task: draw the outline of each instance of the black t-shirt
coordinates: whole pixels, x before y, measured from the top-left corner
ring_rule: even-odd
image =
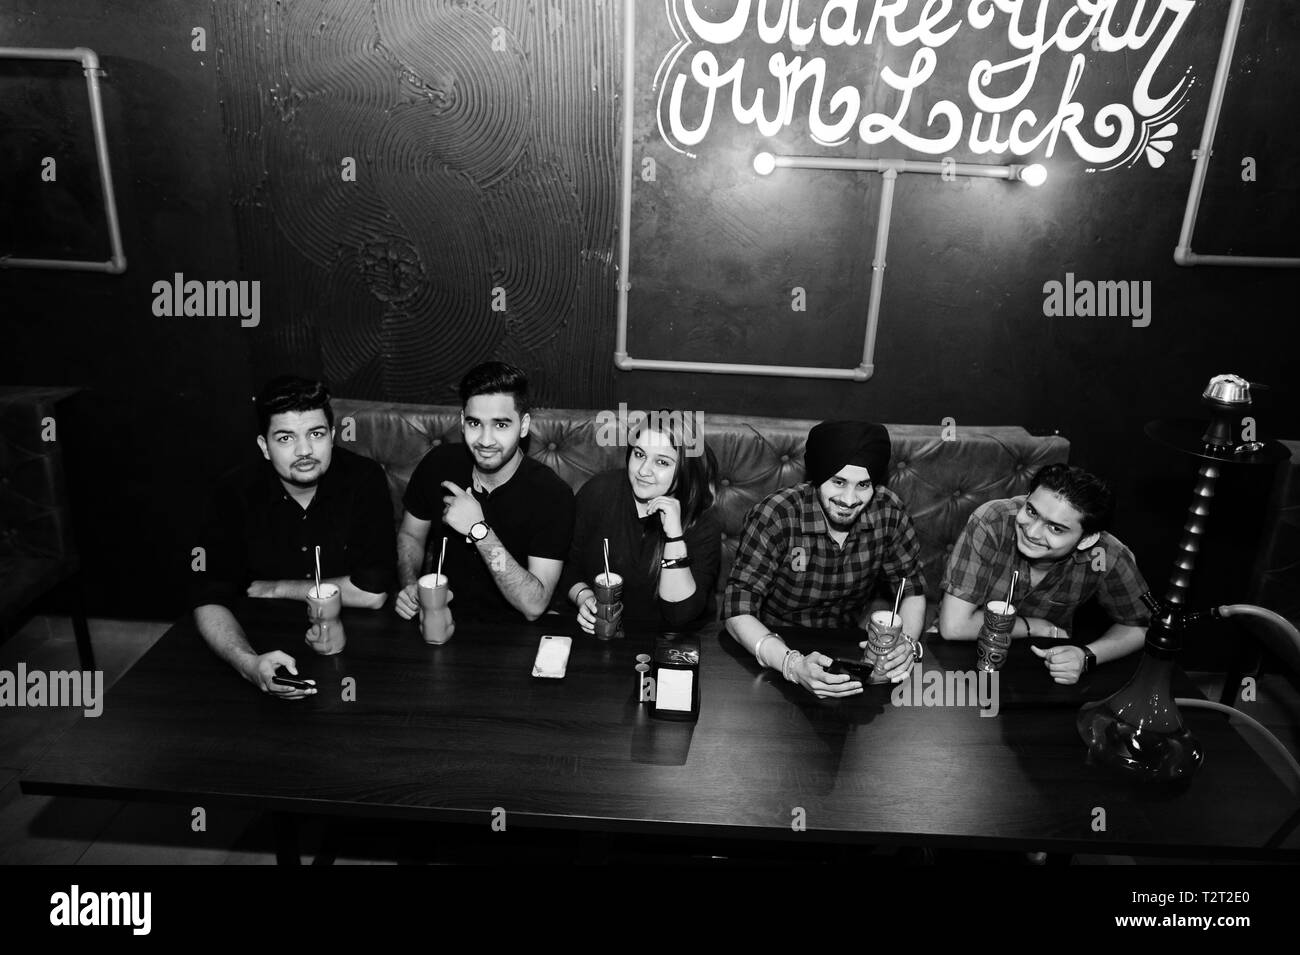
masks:
[[[503,596],[477,546],[442,521],[443,499],[449,492],[440,485],[447,480],[473,493],[483,509],[485,521],[520,566],[527,570],[529,557],[565,560],[569,554],[574,520],[574,496],[568,485],[547,466],[525,455],[517,471],[506,484],[487,492],[472,489],[473,456],[462,442],[437,446],[424,457],[411,477],[404,500],[405,509],[415,518],[434,522],[427,541],[425,567],[431,571],[430,561],[436,562],[443,535],[448,539],[443,569],[455,598],[451,606],[453,615],[498,620],[519,620],[521,615]]]
[[[221,480],[214,492],[199,539],[206,568],[192,573],[191,606],[218,604],[234,608],[253,580],[309,580],[315,577],[315,546],[320,545],[323,578],[349,576],[356,588],[373,593],[387,593],[396,589],[396,540],[391,496],[383,469],[374,461],[335,445],[329,467],[319,481],[315,495],[306,510],[291,498],[268,461],[238,469]]]

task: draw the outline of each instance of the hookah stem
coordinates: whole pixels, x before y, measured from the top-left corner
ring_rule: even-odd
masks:
[[[1182,606],[1186,600],[1205,532],[1211,503],[1215,495],[1215,487],[1221,472],[1216,464],[1206,463],[1199,468],[1186,523],[1178,545],[1178,549],[1165,598],[1166,603]]]

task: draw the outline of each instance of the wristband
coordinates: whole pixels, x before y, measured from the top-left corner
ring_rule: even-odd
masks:
[[[1081,671],[1081,675],[1088,673],[1092,669],[1096,666],[1096,657],[1094,652],[1087,646],[1083,646],[1082,649],[1084,657],[1084,661]]]
[[[760,638],[754,649],[754,657],[759,663],[761,668],[765,665],[761,657],[761,649],[764,643],[776,635],[769,633]]]
[[[683,536],[669,537],[665,537],[664,542],[669,543],[684,541],[684,534]]]
[[[688,555],[681,557],[661,560],[661,569],[668,569],[687,568],[693,565],[693,559]]]
[[[583,595],[590,590],[594,598],[595,594],[594,588],[585,585],[579,593],[576,602],[577,606],[581,607],[583,603]]]
[[[1026,627],[1026,637],[1032,637],[1032,631],[1028,619],[1021,614],[1017,614],[1017,618],[1025,623]]]

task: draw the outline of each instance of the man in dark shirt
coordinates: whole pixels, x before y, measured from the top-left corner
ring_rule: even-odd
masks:
[[[769,495],[749,511],[725,592],[722,614],[729,632],[764,666],[770,666],[819,697],[840,697],[862,692],[862,682],[845,674],[830,674],[824,669],[834,661],[817,651],[806,656],[787,647],[771,626],[830,627],[866,626],[871,596],[881,577],[894,588],[906,577],[905,594],[899,612],[904,640],[876,665],[894,683],[903,680],[918,655],[918,641],[925,613],[925,584],[919,560],[920,545],[910,518],[899,498],[883,484],[888,476],[890,445],[887,431],[881,425],[850,421],[820,423],[809,433],[805,454],[807,482]]]
[[[266,461],[234,472],[221,482],[213,497],[200,541],[206,567],[194,575],[192,601],[197,627],[211,648],[254,685],[281,698],[294,699],[316,691],[290,688],[271,682],[278,665],[297,673],[294,658],[280,650],[259,654],[252,649],[233,612],[242,597],[304,600],[315,583],[315,547],[321,547],[321,580],[338,586],[344,606],[380,608],[397,583],[393,558],[395,542],[391,500],[383,470],[369,459],[333,445],[333,417],[328,391],[322,383],[286,376],[271,381],[257,398],[260,433],[256,440]],[[306,641],[317,653],[332,654],[342,650],[333,630],[323,634],[313,626]]]
[[[528,382],[522,370],[502,362],[488,362],[471,369],[460,383],[462,443],[446,444],[430,451],[414,471],[405,496],[405,511],[398,536],[398,571],[402,587],[395,604],[398,614],[408,620],[419,612],[417,580],[426,562],[426,547],[435,558],[447,538],[443,571],[455,596],[454,613],[494,620],[538,619],[548,607],[570,548],[574,515],[574,497],[568,485],[549,468],[526,455],[521,444],[530,427]],[[440,525],[431,537],[430,528]]]
[[[1016,638],[1030,636],[1061,640],[1060,644],[1047,649],[1031,647],[1055,682],[1072,685],[1093,666],[1131,654],[1143,646],[1150,615],[1140,597],[1148,589],[1130,549],[1106,530],[1114,511],[1114,495],[1103,481],[1081,468],[1054,463],[1039,470],[1033,477],[1028,495],[990,501],[975,509],[951,553],[941,587],[944,592],[939,619],[940,632],[949,640],[976,640],[988,600],[1002,600],[1016,570],[1020,574],[1011,602],[1018,612],[1011,633]],[[1114,623],[1101,637],[1088,644],[1068,642],[1076,608],[1094,595]]]

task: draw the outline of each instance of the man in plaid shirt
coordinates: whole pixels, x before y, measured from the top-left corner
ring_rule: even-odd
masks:
[[[984,605],[990,600],[1003,600],[1015,570],[1020,572],[1012,603],[1017,611],[1012,637],[1034,636],[1061,639],[1063,644],[1045,651],[1031,646],[1057,684],[1073,684],[1093,666],[1133,653],[1143,645],[1150,616],[1140,597],[1148,589],[1129,548],[1105,530],[1114,512],[1114,495],[1104,482],[1080,468],[1055,463],[1036,472],[1028,495],[984,503],[972,514],[949,559],[941,587],[944,592],[939,616],[940,633],[949,640],[975,640],[982,624]],[[1076,607],[1095,595],[1114,623],[1100,638],[1085,646],[1067,643]]]
[[[834,660],[816,651],[806,656],[788,648],[771,626],[837,628],[865,626],[871,597],[881,578],[895,588],[906,576],[905,594],[899,612],[905,639],[876,665],[894,683],[904,679],[919,654],[917,640],[922,628],[925,610],[925,585],[919,561],[920,546],[910,518],[898,497],[883,485],[888,475],[890,444],[887,431],[880,425],[861,422],[823,422],[810,431],[805,450],[807,482],[771,494],[750,510],[724,595],[723,614],[729,632],[765,666],[770,666],[819,697],[842,697],[862,692],[862,682],[852,676],[825,672]]]

